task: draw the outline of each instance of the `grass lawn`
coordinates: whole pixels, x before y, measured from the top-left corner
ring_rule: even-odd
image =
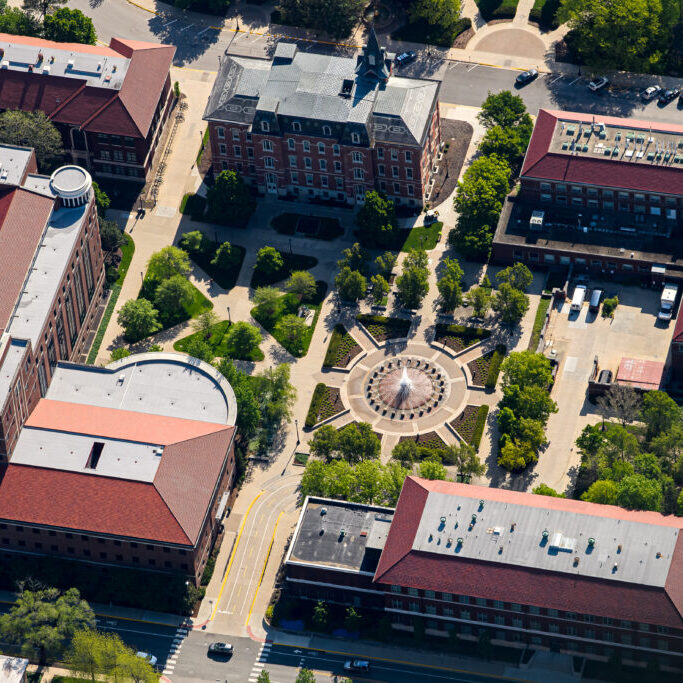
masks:
[[[318,261],[315,257],[299,254],[291,254],[278,250],[283,260],[283,265],[279,270],[271,274],[266,274],[254,269],[250,284],[253,289],[262,286],[269,286],[286,279],[294,271],[305,270],[309,270],[317,265]]]
[[[112,285],[110,297],[88,355],[87,360],[87,364],[93,364],[97,356],[106,330],[111,318],[122,287],[123,282],[128,271],[135,250],[135,246],[132,238],[127,234],[125,234],[126,241],[121,247],[122,257],[118,269],[119,274],[116,282]]]
[[[538,305],[533,325],[531,337],[529,342],[528,349],[535,352],[540,341],[540,337],[546,314],[550,305],[552,299],[549,297],[547,298],[541,298]]]
[[[266,315],[261,306],[254,307],[251,311],[252,317],[256,320],[289,352],[296,357],[302,357],[306,355],[318,320],[323,300],[327,291],[327,283],[317,280],[317,292],[310,301],[300,301],[296,295],[291,293],[285,294],[280,298],[274,314],[270,317]],[[281,318],[290,314],[296,315],[298,310],[302,303],[315,311],[312,323],[303,339],[298,347],[282,337],[275,328]]]
[[[451,47],[457,36],[471,27],[471,20],[468,18],[462,18],[456,22],[450,30],[446,29],[442,26],[429,24],[426,20],[420,19],[416,21],[407,23],[394,32],[391,37],[395,40],[404,40],[434,45],[441,47]]]
[[[561,0],[535,0],[534,4],[529,16],[529,20],[537,22],[542,30],[555,30],[559,25],[556,15],[561,4]]]
[[[323,217],[286,212],[272,219],[271,225],[279,234],[292,235],[299,234],[307,237],[320,239],[328,241],[340,236],[344,233],[338,218]]]
[[[501,19],[514,18],[519,0],[475,0],[481,14],[486,21],[490,21],[493,19]]]
[[[419,226],[410,230],[400,250],[406,252],[412,249],[419,249],[430,250],[435,248],[440,238],[443,225],[443,222],[437,222],[425,227]]]
[[[216,282],[222,288],[228,290],[232,289],[235,285],[239,275],[246,252],[245,248],[239,245],[232,244],[231,257],[230,265],[224,269],[211,263],[216,251],[221,244],[208,239],[203,241],[202,247],[199,251],[189,252],[190,258]]]
[[[203,135],[201,145],[196,158],[196,164],[197,168],[200,165],[202,158],[204,152],[209,143],[209,130],[207,125],[207,128]]]
[[[305,466],[309,458],[309,454],[300,452],[296,452],[294,458],[294,464],[298,465]]]
[[[211,327],[211,335],[208,339],[204,339],[203,332],[196,332],[180,339],[175,342],[173,348],[177,351],[186,352],[192,341],[200,338],[205,341],[211,347],[215,357],[229,357],[236,360],[254,361],[255,362],[264,360],[264,355],[260,348],[255,348],[250,356],[235,356],[228,354],[227,345],[227,332],[230,326],[229,321],[221,321]]]

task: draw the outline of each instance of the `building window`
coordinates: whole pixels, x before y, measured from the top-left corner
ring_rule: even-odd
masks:
[[[382,180],[381,179],[379,183],[380,191],[385,192],[386,192],[386,182]]]
[[[313,184],[313,175],[311,174],[306,174],[306,183],[308,186],[312,186]]]
[[[323,125],[322,130],[323,135],[329,136],[330,134],[331,136],[331,130],[330,126],[326,125]]]
[[[501,615],[495,615],[494,620],[495,624],[500,625],[505,625],[505,617]]]
[[[233,151],[233,155],[237,158],[241,158],[241,147],[238,146],[234,146]]]
[[[104,160],[110,160],[111,156],[110,151],[106,150],[101,150],[100,153],[100,158]]]
[[[359,134],[354,132],[354,133],[351,134],[352,143],[355,144],[359,144],[360,142],[360,138]]]
[[[289,162],[290,168],[297,168],[297,157],[295,156],[289,156]]]
[[[399,168],[396,166],[392,166],[392,177],[394,178],[398,178],[399,176]]]
[[[399,595],[402,591],[401,586],[397,585],[391,585],[391,592],[394,593],[399,593]]]
[[[327,163],[325,159],[320,159],[319,162],[319,166],[321,171],[327,171]]]
[[[246,132],[245,136],[246,140],[248,143],[252,142],[252,133],[250,132]]]
[[[121,150],[114,150],[113,153],[113,159],[116,161],[123,161],[123,151]]]
[[[344,182],[343,178],[339,177],[337,177],[336,180],[336,185],[338,190],[343,190],[344,188]]]
[[[394,183],[393,186],[393,190],[395,195],[401,194],[400,193],[400,186],[398,183]]]
[[[461,619],[470,620],[471,618],[471,612],[468,610],[461,610],[460,613],[460,617]]]
[[[452,607],[444,607],[443,610],[443,615],[449,617],[453,617],[454,613],[454,611]]]
[[[542,191],[549,192],[551,189],[550,183],[542,182],[540,184],[540,190]]]
[[[487,604],[487,600],[484,598],[475,598],[475,603],[479,606],[486,606]]]
[[[295,132],[300,132],[301,130],[301,126],[300,122],[296,121],[295,120],[292,124],[292,130]]]
[[[296,185],[297,183],[298,185],[298,173],[294,172],[291,172],[291,183]]]
[[[328,187],[328,176],[324,175],[323,174],[320,178],[321,183],[321,187],[326,188]]]
[[[248,147],[247,150],[247,155],[249,159],[253,159],[254,157],[254,150],[252,147]]]
[[[323,153],[324,155],[326,151],[325,144],[321,142],[319,142],[318,145],[318,153],[322,155]]]
[[[406,174],[406,178],[409,180],[412,180],[413,178],[413,172],[412,168],[406,168],[405,170]]]
[[[274,158],[272,157],[264,157],[264,167],[274,169],[275,167]]]
[[[383,160],[384,158],[384,149],[382,148],[377,148],[377,157],[379,160]]]
[[[362,168],[354,168],[354,179],[357,180],[363,180],[364,178],[364,172]]]
[[[222,155],[226,155],[227,153],[227,145],[224,143],[220,143],[219,146],[219,153]]]
[[[340,147],[338,144],[334,144],[333,147],[333,153],[335,156],[339,156],[340,154]]]
[[[310,142],[306,140],[304,141],[303,142],[303,149],[305,153],[309,153],[310,151]]]
[[[408,590],[408,594],[412,596],[418,596],[418,590],[415,588],[409,587]]]
[[[363,156],[360,152],[356,151],[355,150],[352,154],[352,159],[354,163],[362,163],[363,161]]]
[[[396,149],[392,149],[391,151],[390,149],[391,160],[393,161],[397,161],[398,159],[398,153]]]
[[[408,184],[407,187],[407,192],[409,196],[413,196],[414,194],[414,187],[412,184]]]
[[[273,149],[272,141],[268,140],[263,140],[262,143],[262,147],[264,152],[271,152]]]
[[[126,153],[126,158],[127,162],[133,163],[137,162],[137,156],[135,152],[131,152],[129,151],[127,152]]]
[[[459,597],[458,595],[458,602],[460,602],[462,604],[468,604],[470,603],[470,599],[469,596],[460,595]]]
[[[415,601],[410,601],[409,604],[409,610],[415,612],[419,612],[419,603]]]
[[[425,608],[427,614],[436,614],[436,607],[433,605],[429,605],[428,603]]]
[[[311,169],[312,167],[312,162],[310,157],[305,157],[304,160],[304,164],[306,169]]]
[[[378,164],[378,175],[380,176],[384,176],[385,174],[385,168],[384,164]]]
[[[407,163],[411,163],[412,161],[412,154],[410,151],[406,151],[405,154],[405,162]]]
[[[216,130],[217,130],[217,137],[221,139],[225,139],[225,130],[224,128],[219,126]],[[239,139],[239,133],[235,131],[233,131],[233,139],[235,139],[235,135],[237,134],[237,139]]]
[[[339,161],[335,161],[334,163],[334,167],[335,173],[341,173],[342,169],[341,162]]]
[[[294,139],[290,138],[287,141],[289,151],[290,150],[294,150],[295,148],[295,143]]]
[[[268,122],[266,121],[262,121],[261,124],[261,130],[264,132],[270,132],[270,127]]]

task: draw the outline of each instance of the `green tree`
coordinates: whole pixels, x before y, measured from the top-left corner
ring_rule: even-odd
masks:
[[[125,347],[118,347],[113,349],[110,356],[110,363],[120,360],[127,357],[131,355],[131,351]]]
[[[364,503],[372,503],[379,502],[382,490],[382,465],[376,460],[363,460],[355,465],[353,469],[355,478],[355,489],[352,493],[350,499],[353,501]]]
[[[24,590],[18,595],[16,602],[9,612],[0,617],[0,635],[5,642],[18,645],[22,653],[32,657],[35,652],[39,652],[39,661],[43,665],[58,658],[64,653],[76,631],[95,627],[95,617],[87,602],[81,599],[79,590],[72,588],[63,593],[55,588],[48,588],[36,591]]]
[[[364,202],[356,214],[355,222],[363,235],[376,244],[382,246],[390,246],[394,242],[396,231],[396,217],[394,203],[376,191],[372,190],[366,193]]]
[[[308,0],[304,2],[297,0],[279,0],[278,6],[284,16],[285,23],[311,28],[328,33],[332,37],[337,39],[349,36],[361,17],[362,12],[365,6],[364,0]]]
[[[519,352],[511,352],[503,362],[502,367],[502,384],[504,388],[511,385],[548,387],[552,379],[552,370],[550,362],[544,355],[527,350]]]
[[[187,345],[185,352],[190,356],[209,363],[213,361],[215,354],[210,345],[204,340],[197,338],[193,338]]]
[[[352,606],[348,606],[346,610],[345,620],[344,622],[346,630],[350,632],[356,632],[359,630],[362,619],[362,617],[358,611]]]
[[[276,427],[283,421],[291,418],[291,411],[295,401],[297,393],[290,381],[290,364],[283,363],[273,368],[267,368],[251,378],[251,382],[254,394],[258,398],[263,418],[267,426]]]
[[[159,312],[161,318],[167,322],[173,322],[178,321],[186,316],[186,307],[193,301],[194,289],[191,283],[182,275],[174,275],[166,279],[162,280],[156,289],[154,300],[155,306]]]
[[[375,305],[382,305],[384,298],[388,295],[389,289],[389,285],[382,275],[377,274],[370,277],[370,295],[372,300]]]
[[[526,265],[517,261],[514,265],[506,267],[497,273],[495,277],[499,284],[507,283],[513,288],[526,293],[533,280],[533,275]]]
[[[392,449],[392,458],[398,461],[405,466],[413,466],[411,465],[419,460],[419,448],[417,442],[411,439],[408,439],[403,441],[399,441]]]
[[[661,58],[658,54],[660,26],[662,15],[662,0],[622,0],[618,3],[601,0],[564,0],[558,12],[558,20],[563,23],[568,22],[573,34],[573,44],[584,61],[594,69],[617,69],[625,71],[647,71],[652,63]]]
[[[323,601],[319,601],[314,605],[312,619],[313,623],[317,629],[322,630],[326,629],[328,624],[328,619],[329,617],[327,604]]]
[[[524,123],[516,127],[509,127],[495,126],[487,131],[479,145],[479,152],[484,155],[495,155],[506,160],[510,167],[517,170],[526,152],[533,128],[533,121],[527,114]]]
[[[491,294],[489,289],[477,286],[469,290],[465,295],[465,301],[471,306],[474,317],[482,318],[485,317],[490,307],[491,299]]]
[[[234,251],[230,242],[225,241],[218,247],[211,261],[211,264],[224,270],[234,267]]]
[[[492,297],[492,306],[493,310],[499,313],[503,323],[509,325],[514,325],[520,322],[529,308],[529,297],[517,289],[513,288],[510,284],[504,282],[500,286],[498,290]]]
[[[415,268],[422,269],[426,271],[428,267],[429,259],[425,250],[423,249],[416,249],[414,248],[409,250],[403,262],[403,268]]]
[[[116,222],[100,218],[99,223],[101,246],[103,250],[113,252],[118,250],[125,240],[124,232],[121,230]]]
[[[557,491],[544,483],[542,483],[533,488],[532,493],[538,495],[542,495],[551,497],[566,498],[565,494],[562,494]]]
[[[446,257],[443,262],[443,267],[440,277],[437,282],[437,288],[439,291],[445,311],[452,311],[463,303],[462,284],[462,280],[464,272],[457,260]]]
[[[360,244],[356,242],[351,247],[347,248],[342,251],[342,259],[338,263],[339,270],[342,270],[347,267],[365,274],[367,270],[367,264],[369,259],[369,255],[368,251],[362,248]]]
[[[310,329],[302,318],[293,314],[289,314],[282,317],[277,323],[275,327],[275,332],[288,342],[289,346],[298,352],[302,352],[304,341]]]
[[[355,476],[353,468],[351,464],[343,460],[334,460],[326,465],[326,473],[327,477],[326,486],[327,496],[333,498],[345,500],[349,500],[355,488]]]
[[[419,307],[423,299],[429,291],[428,272],[426,266],[422,266],[417,256],[417,250],[411,250],[404,261],[402,273],[396,280],[397,291],[403,305],[410,309],[415,309]],[[411,258],[414,254],[415,258]]]
[[[501,408],[509,407],[517,417],[523,416],[540,422],[546,424],[550,414],[557,412],[557,406],[550,396],[545,388],[534,386],[526,386],[513,385],[503,388],[503,398],[499,404]]]
[[[287,291],[297,295],[300,300],[311,300],[316,293],[317,289],[315,279],[311,273],[307,271],[293,271],[284,285]]]
[[[628,509],[659,511],[661,507],[662,501],[662,490],[659,481],[651,480],[640,474],[635,474],[625,477],[618,483],[617,504]]]
[[[5,2],[5,9],[0,11],[0,32],[9,34],[38,37],[42,34],[42,25],[35,16],[30,13],[14,7],[8,8]]]
[[[438,457],[429,457],[418,464],[418,473],[421,478],[432,480],[445,480],[447,477],[447,470]]]
[[[148,262],[147,267],[147,276],[159,282],[170,278],[176,275],[186,276],[190,272],[191,268],[188,254],[183,250],[175,246],[166,246],[157,252],[153,253]]]
[[[218,370],[229,382],[235,394],[237,406],[237,415],[236,426],[239,433],[246,439],[251,439],[256,433],[262,420],[261,407],[256,398],[254,388],[255,384],[247,374],[237,369],[231,361],[226,359],[221,359],[216,366]]]
[[[662,470],[657,458],[653,453],[640,453],[634,457],[633,464],[635,473],[640,474],[650,479],[660,480],[662,476]]]
[[[537,460],[537,453],[528,443],[511,439],[507,439],[500,450],[500,454],[498,458],[498,464],[505,469],[509,471],[518,471],[523,469]]]
[[[192,230],[194,231],[189,231],[183,234],[179,241],[179,246],[184,250],[190,254],[194,254],[201,251],[206,243],[206,238],[200,230]]]
[[[306,668],[302,668],[299,672],[295,681],[295,683],[316,683],[314,674],[310,670]]]
[[[460,0],[414,0],[410,8],[410,15],[413,20],[424,19],[429,25],[442,27],[446,29],[453,26],[459,19],[461,9]]]
[[[397,256],[393,252],[387,251],[376,257],[374,262],[378,272],[381,275],[387,280],[396,264]]]
[[[92,20],[77,9],[60,8],[53,13],[45,16],[43,31],[46,39],[58,42],[68,42],[95,45],[97,41],[96,31]]]
[[[268,672],[264,669],[259,673],[256,683],[271,683],[271,680]]]
[[[256,289],[254,293],[253,301],[265,314],[269,318],[273,318],[277,310],[282,295],[279,290],[271,286],[264,286]]]
[[[410,471],[398,462],[391,461],[384,466],[381,483],[384,500],[384,504],[392,507],[396,505],[406,477],[410,474]]]
[[[242,177],[234,171],[224,170],[216,178],[214,183],[207,192],[208,217],[210,221],[223,224],[231,224],[235,223],[242,224],[246,223],[255,209],[256,203]]]
[[[158,312],[147,299],[129,299],[121,308],[118,313],[117,318],[118,323],[124,330],[124,339],[129,342],[136,342],[143,338],[148,336],[161,329],[161,324],[158,320]]]
[[[57,129],[44,113],[40,111],[26,112],[19,110],[8,110],[0,114],[0,141],[5,144],[29,147],[33,147],[35,151],[38,167],[41,173],[48,175],[63,163],[64,151],[62,144],[62,137]]]
[[[650,391],[644,395],[642,403],[642,416],[643,420],[647,426],[647,438],[651,439],[669,431],[675,424],[680,426],[681,420],[681,410],[672,398],[662,391]]]
[[[101,189],[96,181],[92,181],[92,187],[95,198],[97,212],[100,219],[100,230],[101,228],[101,222],[110,206],[111,201],[106,192]]]
[[[615,461],[627,462],[633,460],[640,451],[640,447],[637,438],[628,430],[624,426],[615,424],[610,424],[604,434],[604,438],[601,450],[606,457],[609,465],[612,467]]]
[[[324,462],[317,460],[310,460],[306,465],[305,469],[300,482],[300,488],[302,497],[311,496],[327,496],[327,466]]]
[[[309,442],[309,449],[312,454],[322,458],[329,459],[338,449],[338,432],[332,425],[324,425],[317,429]]]
[[[582,494],[581,499],[588,502],[612,505],[617,504],[618,486],[616,482],[609,480],[597,480]]]
[[[497,126],[504,128],[509,128],[524,124],[528,118],[528,114],[523,99],[517,95],[513,95],[508,89],[497,93],[489,93],[485,101],[482,103],[481,110],[477,117],[482,125],[487,129],[491,129]]]
[[[367,280],[358,270],[351,270],[348,266],[344,266],[340,271],[335,278],[335,283],[339,296],[342,301],[357,301],[364,296],[367,288]]]
[[[449,446],[446,450],[448,459],[456,467],[458,474],[466,476],[480,476],[484,474],[486,470],[485,464],[480,461],[475,448],[464,441],[457,445]]]
[[[244,321],[238,321],[230,326],[225,336],[226,349],[229,356],[237,359],[250,360],[258,349],[262,340],[262,336],[258,328]]]
[[[641,399],[639,394],[631,387],[613,384],[603,396],[598,397],[597,402],[598,410],[603,418],[603,430],[604,428],[604,420],[612,417],[616,417],[623,427],[631,423],[638,417],[641,406]]]
[[[254,267],[255,270],[267,275],[273,275],[283,268],[284,263],[282,255],[278,250],[270,246],[266,246],[259,249]]]
[[[211,337],[214,325],[218,323],[219,319],[212,309],[204,309],[192,322],[192,327],[195,332],[199,333],[203,340],[207,340]]]
[[[22,6],[25,11],[30,12],[38,16],[42,20],[51,12],[55,11],[59,7],[65,4],[67,0],[23,0]]]
[[[347,425],[340,430],[338,434],[338,448],[341,455],[347,461],[352,463],[371,458],[378,458],[380,453],[381,442],[375,433],[373,432],[370,424],[365,422],[360,422]]]

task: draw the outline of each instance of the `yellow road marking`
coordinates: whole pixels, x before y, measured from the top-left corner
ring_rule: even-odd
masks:
[[[232,564],[237,553],[238,546],[249,514],[252,507],[256,501],[265,491],[262,490],[251,502],[248,507],[243,518],[232,552],[220,589],[214,608],[209,619],[210,620],[214,619],[229,575]]]
[[[268,561],[271,553],[277,528],[281,517],[284,511],[281,511],[278,516],[274,528],[269,547],[266,556],[261,574],[255,591],[254,596],[245,625],[248,626],[258,593],[263,580]]]

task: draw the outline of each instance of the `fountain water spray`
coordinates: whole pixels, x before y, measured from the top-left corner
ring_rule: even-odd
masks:
[[[405,400],[410,393],[413,386],[413,381],[408,375],[407,371],[407,367],[404,366],[401,378],[399,384],[399,394],[402,400]]]

